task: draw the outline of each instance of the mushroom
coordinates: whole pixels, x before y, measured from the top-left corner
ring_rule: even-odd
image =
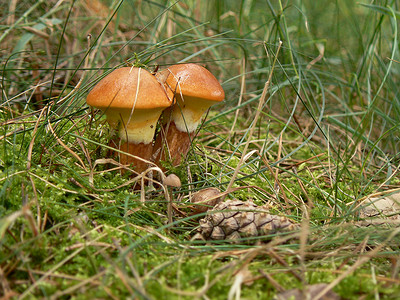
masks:
[[[124,67],[115,70],[101,80],[89,93],[86,100],[87,104],[103,111],[106,115],[107,120],[111,127],[117,130],[119,137],[115,143],[120,145],[120,150],[141,158],[137,159],[125,154],[120,154],[120,162],[123,164],[129,164],[133,163],[136,171],[141,172],[147,169],[148,164],[145,160],[150,160],[153,150],[153,140],[157,122],[163,110],[172,105],[172,92],[166,91],[152,74],[144,69],[133,67]]]
[[[181,186],[181,182],[178,176],[174,174],[170,174],[163,180],[164,185],[174,188],[180,188]]]
[[[188,64],[180,64],[171,66],[159,74],[158,78],[165,82],[166,88],[174,92],[176,100],[176,104],[170,109],[164,111],[163,115],[166,123],[161,131],[161,134],[157,136],[154,148],[153,158],[156,163],[169,157],[175,167],[181,163],[182,156],[186,156],[190,148],[191,142],[195,135],[197,127],[203,115],[209,107],[223,100],[225,96],[224,91],[220,84],[213,74],[203,67],[192,63]]]
[[[167,200],[167,209],[168,223],[171,224],[173,220],[172,219],[172,206],[173,202],[172,189],[175,188],[180,188],[181,186],[181,182],[178,176],[174,174],[171,174],[164,178],[163,183],[165,187],[166,191],[165,195]],[[168,189],[171,188],[171,191]]]

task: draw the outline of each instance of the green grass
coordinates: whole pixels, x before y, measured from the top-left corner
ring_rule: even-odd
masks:
[[[400,295],[398,229],[391,226],[357,227],[357,201],[370,194],[399,188],[400,118],[399,88],[400,66],[398,31],[400,8],[397,1],[239,1],[99,1],[50,1],[11,1],[0,4],[1,105],[0,109],[0,295],[17,298],[212,299],[234,299],[238,292],[243,299],[271,299],[281,291],[321,282],[345,299],[397,299]],[[184,163],[176,169],[167,165],[168,173],[176,173],[184,184],[172,194],[181,213],[173,216],[174,223],[167,225],[167,206],[164,193],[159,185],[139,191],[128,173],[122,175],[109,164],[107,147],[111,133],[104,116],[85,105],[86,94],[102,76],[123,65],[139,64],[152,71],[179,62],[195,62],[204,65],[219,79],[226,93],[226,101],[212,107]],[[272,213],[285,215],[302,224],[302,229],[289,237],[277,236],[252,241],[208,243],[190,240],[196,232],[199,217],[191,216],[188,203],[193,192],[212,185],[226,191],[232,178],[232,192],[226,197],[255,201],[258,205],[270,204]],[[266,97],[261,96],[270,74],[271,78]],[[260,104],[259,118],[254,119]]]

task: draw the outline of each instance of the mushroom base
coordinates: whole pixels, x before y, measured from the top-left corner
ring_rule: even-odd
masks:
[[[195,131],[189,132],[179,130],[173,121],[169,122],[171,123],[165,125],[156,139],[152,158],[155,163],[160,166],[160,161],[166,161],[170,160],[174,166],[178,166],[182,162],[182,158],[186,157],[187,154],[190,148],[191,142],[195,135]]]
[[[149,161],[151,158],[153,150],[152,144],[137,143],[122,142],[119,149],[124,152],[126,152],[133,155]],[[139,173],[143,172],[149,167],[148,163],[144,161],[122,153],[119,153],[119,160],[121,164],[126,165],[133,165],[135,171]]]

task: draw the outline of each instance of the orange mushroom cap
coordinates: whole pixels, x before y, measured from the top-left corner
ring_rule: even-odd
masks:
[[[156,107],[161,107],[165,108],[171,105],[172,98],[172,94],[165,91],[155,77],[145,69],[132,67],[124,67],[115,70],[102,79],[90,92],[87,97],[86,101],[88,105],[104,110],[110,107],[123,109],[126,108],[131,109],[135,104],[135,109],[152,109]]]
[[[177,94],[181,94],[185,96],[194,97],[210,101],[217,102],[224,100],[225,94],[223,89],[218,81],[212,73],[205,68],[196,64],[190,63],[188,64],[180,64],[171,66],[166,70],[171,74],[167,77],[166,82],[173,91]]]
[[[98,108],[105,112],[108,121],[111,127],[118,129],[121,139],[134,143],[150,143],[154,135],[155,127],[161,112],[172,104],[172,93],[164,88],[151,73],[142,68],[128,67],[124,67],[115,70],[101,80],[90,92],[87,97],[86,101],[88,105]]]
[[[213,105],[224,100],[225,96],[224,90],[214,75],[205,68],[196,64],[191,63],[187,64],[181,64],[170,66],[167,70],[163,71],[166,85],[175,93],[177,103],[179,107],[173,110],[173,119],[179,131],[192,132],[196,129],[201,117],[208,108]]]

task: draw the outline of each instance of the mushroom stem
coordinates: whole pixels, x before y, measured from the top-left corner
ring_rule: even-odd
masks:
[[[148,168],[148,162],[144,161],[145,160],[150,161],[152,156],[153,148],[152,144],[137,143],[122,142],[120,146],[120,150],[127,153],[132,154],[128,155],[123,153],[119,153],[119,157],[120,163],[124,165],[128,165],[133,164],[135,167],[135,171],[140,173],[144,171]],[[136,156],[142,159],[138,159],[131,156],[131,155]]]
[[[154,149],[153,159],[156,164],[160,166],[160,161],[170,160],[174,166],[179,165],[184,157],[188,152],[191,146],[191,142],[195,136],[195,131],[189,132],[184,131],[180,131],[177,127],[174,121],[172,121],[164,125],[160,133],[156,138]]]
[[[163,180],[164,187],[166,192],[165,195],[167,202],[167,208],[168,224],[171,224],[173,221],[172,214],[173,198],[172,189],[175,188],[180,188],[181,186],[181,182],[179,178],[179,177],[174,174],[170,174],[165,178]]]

